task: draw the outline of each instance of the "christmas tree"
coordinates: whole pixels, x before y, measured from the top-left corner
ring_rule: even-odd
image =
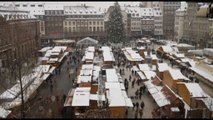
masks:
[[[110,42],[115,43],[119,43],[123,41],[124,41],[125,37],[124,36],[124,26],[123,22],[122,17],[120,6],[118,3],[119,2],[115,2],[114,6],[112,6],[112,9],[109,14],[109,20],[107,26],[107,37]]]

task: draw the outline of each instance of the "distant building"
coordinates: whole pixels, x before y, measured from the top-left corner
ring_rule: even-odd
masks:
[[[209,35],[211,28],[210,21],[208,17],[208,11],[209,7],[208,4],[204,4],[192,2],[188,2],[187,16],[185,16],[184,21],[183,36],[181,40],[183,42],[193,45],[197,48],[213,47],[213,43],[210,34]]]
[[[174,27],[175,23],[174,25],[175,19],[175,11],[180,8],[180,6],[181,2],[163,2],[163,30],[164,36],[168,39],[173,40],[174,38]]]
[[[184,20],[185,14],[186,16],[187,4],[185,3],[186,2],[182,3],[180,8],[177,10],[176,9],[175,15],[175,19],[174,34],[174,40],[178,42],[179,42],[183,35]]]
[[[83,38],[88,36],[93,37],[95,38],[104,36],[105,34],[104,15],[104,14],[102,11],[98,10],[91,6],[86,6],[64,6],[64,13],[65,19],[63,22],[63,29],[65,37],[72,38]]]

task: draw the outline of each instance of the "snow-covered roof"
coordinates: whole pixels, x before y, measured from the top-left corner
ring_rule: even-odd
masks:
[[[116,70],[114,69],[106,69],[106,81],[109,82],[118,82],[118,77],[116,73]]]
[[[90,94],[91,87],[77,87],[75,90],[73,97],[72,104],[72,106],[89,106]]]
[[[184,58],[185,56],[185,54],[181,53],[174,53],[174,57],[175,56],[178,58]]]
[[[169,67],[167,63],[158,63],[158,68],[159,72],[163,72],[164,71],[169,70]]]
[[[80,75],[84,76],[88,76],[92,75],[92,71],[94,70],[91,69],[84,69],[80,71]]]
[[[103,15],[103,11],[99,10],[98,11],[95,7],[91,6],[85,6],[87,7],[81,6],[64,6],[64,13],[67,15]]]
[[[126,57],[129,61],[140,61],[144,60],[137,51],[133,50],[130,48],[124,48],[123,51]]]
[[[7,116],[13,111],[9,110],[6,110],[0,106],[0,118],[7,118]]]
[[[79,75],[77,81],[78,84],[83,83],[81,82],[86,83],[91,82],[91,77],[93,76],[89,75],[91,76],[83,76]]]
[[[179,69],[169,69],[169,73],[170,73],[174,81],[175,80],[182,79],[186,80],[190,80],[182,74]]]
[[[93,60],[94,56],[94,52],[91,52],[85,51],[85,59],[88,60],[86,59],[90,60]]]
[[[97,100],[95,101],[99,100],[98,95],[99,94],[90,94],[90,100]],[[104,101],[106,100],[105,95],[101,95],[101,100]]]
[[[62,51],[63,53],[67,48],[67,46],[56,46],[50,51],[53,52],[58,52],[58,53]]]
[[[206,79],[212,82],[213,82],[213,78],[212,80],[213,76],[212,74],[211,76],[211,74],[204,71],[199,68],[195,65],[195,66],[189,68],[192,70]]]
[[[89,46],[86,50],[90,52],[95,52],[95,47],[93,46]]]
[[[103,55],[104,61],[115,61],[115,59],[113,53],[109,51],[103,51]]]
[[[64,5],[63,4],[51,3],[47,3],[49,4],[44,4],[44,9],[47,10],[64,10]]]
[[[193,97],[206,97],[206,93],[204,92],[198,83],[184,83],[186,87],[192,96]]]
[[[161,46],[164,52],[169,53],[173,51],[171,47],[169,46]]]
[[[149,64],[138,64],[140,70],[143,71],[149,71],[151,68],[147,65]]]
[[[146,79],[145,75],[140,71],[138,72],[137,72],[140,77],[142,80]]]
[[[52,47],[45,47],[40,50],[38,51],[41,52],[46,52],[48,50],[52,49]]]
[[[153,77],[154,78],[156,74],[155,72],[151,71],[143,71],[143,72],[147,79],[151,79]]]
[[[82,69],[93,69],[93,64],[83,64],[82,67]]]
[[[151,56],[152,60],[158,60],[157,56],[154,54],[149,55]]]
[[[77,45],[86,44],[97,44],[98,42],[98,41],[92,38],[88,37],[84,38],[77,42]]]
[[[195,47],[189,44],[184,43],[180,43],[175,46],[180,47]]]

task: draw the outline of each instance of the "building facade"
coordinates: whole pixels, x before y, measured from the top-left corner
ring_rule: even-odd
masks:
[[[186,43],[193,45],[197,48],[213,47],[211,36],[210,38],[210,31],[209,20],[207,16],[208,10],[208,4],[200,4],[192,2],[188,2],[187,16],[185,16],[184,21],[183,36],[181,40]]]
[[[89,6],[64,6],[64,13],[65,19],[63,22],[63,31],[66,38],[77,38],[81,39],[88,36],[91,37],[95,38],[104,36],[105,34],[104,15],[104,13],[100,11],[99,11],[93,7]]]
[[[163,2],[163,33],[165,38],[171,40],[175,39],[174,38],[174,27],[175,23],[174,25],[175,19],[175,11],[180,8],[180,6],[181,2]]]
[[[182,6],[177,10],[176,9],[175,15],[175,19],[174,34],[174,40],[179,43],[179,42],[183,35],[184,20],[185,14],[186,16],[187,5],[188,4],[184,3],[180,5]]]

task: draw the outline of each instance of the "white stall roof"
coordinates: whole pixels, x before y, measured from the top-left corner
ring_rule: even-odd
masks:
[[[0,107],[0,118],[7,118],[7,116],[13,111],[9,110],[5,110],[4,108]]]
[[[149,71],[150,69],[151,68],[147,65],[149,64],[138,64],[140,70],[143,71]]]
[[[92,88],[88,87],[80,87],[76,88],[76,89],[73,96],[72,106],[89,106],[90,94],[90,89]]]
[[[146,79],[145,75],[140,71],[138,72],[137,72],[140,77],[142,80]]]
[[[51,74],[42,74],[44,75],[40,78],[43,80],[46,80],[50,75]]]
[[[112,52],[108,51],[103,51],[103,55],[104,61],[115,61],[115,59]]]
[[[56,46],[50,51],[54,52],[58,52],[58,53],[62,51],[63,53],[67,48],[67,46]]]
[[[155,54],[151,54],[152,61],[153,60],[158,60],[157,56]]]
[[[145,81],[144,83],[147,88],[150,89],[154,87],[155,87],[151,82],[151,80],[147,80],[149,81]]]
[[[91,76],[80,76],[82,75],[78,76],[77,82],[78,84],[82,82],[86,83],[91,82]]]
[[[91,52],[95,52],[95,47],[93,46],[89,46],[87,49],[87,51]]]
[[[169,67],[167,63],[158,63],[158,68],[159,72],[163,72],[164,71],[169,70]]]
[[[53,73],[53,71],[57,68],[53,66],[52,66],[49,71],[49,73]]]
[[[58,58],[50,58],[49,61],[52,62],[57,62],[58,60]]]
[[[139,70],[137,66],[134,66],[130,69],[134,71],[139,71]]]
[[[126,106],[129,107],[133,107],[132,100],[129,98],[125,98]]]
[[[182,74],[179,69],[169,69],[169,71],[173,79],[176,80],[180,79],[189,80],[189,79]]]
[[[99,99],[97,94],[90,94],[90,100],[98,100]],[[106,100],[105,95],[101,95],[101,100],[104,101]]]
[[[39,66],[42,70],[42,72],[47,73],[49,71],[50,67],[50,65],[39,65]]]
[[[47,50],[44,56],[46,57],[50,57],[52,52],[51,50]]]
[[[116,73],[116,70],[114,69],[106,69],[106,76],[107,82],[118,82],[118,77]]]
[[[178,58],[184,58],[186,56],[182,53],[175,53],[174,55]]]
[[[82,67],[82,69],[93,69],[93,64],[83,64]]]
[[[110,88],[109,91],[109,107],[115,107],[122,106],[126,106],[125,98],[122,96],[121,89],[119,88]]]
[[[41,52],[46,52],[48,50],[52,49],[52,47],[45,47],[40,50],[38,51]]]
[[[151,71],[143,71],[143,72],[147,79],[151,79],[152,76],[154,78],[156,74],[155,72]]]
[[[85,55],[85,59],[88,60],[86,59],[93,60],[94,56],[94,52],[87,52],[86,50]]]
[[[55,53],[57,52],[53,53],[53,52],[49,55],[54,56],[58,56],[59,54],[60,53]]]
[[[212,80],[213,76],[213,75],[209,74],[211,73],[204,72],[204,71],[200,69],[195,66],[193,67],[191,67],[189,68],[198,74],[202,76],[206,79],[212,82],[213,82],[213,78]]]
[[[198,83],[184,83],[187,88],[191,94],[193,98],[194,97],[205,97],[206,95],[206,94],[202,89]]]
[[[154,87],[147,90],[152,94],[159,92],[158,89],[157,89]]]
[[[92,71],[92,69],[88,70],[86,69],[84,69],[80,71],[80,75],[83,76],[91,76],[92,74],[93,69]]]
[[[170,102],[165,96],[165,94],[164,96],[162,92],[158,92],[158,93],[151,94],[155,100],[159,107],[166,106],[164,105],[169,105],[170,103]]]
[[[173,51],[171,47],[169,46],[162,46],[163,51],[167,53],[169,53]]]
[[[109,47],[107,46],[103,46],[98,50],[105,51],[111,51],[113,50]]]
[[[106,89],[115,88],[120,88],[121,89],[120,83],[118,82],[105,82],[105,87]]]

